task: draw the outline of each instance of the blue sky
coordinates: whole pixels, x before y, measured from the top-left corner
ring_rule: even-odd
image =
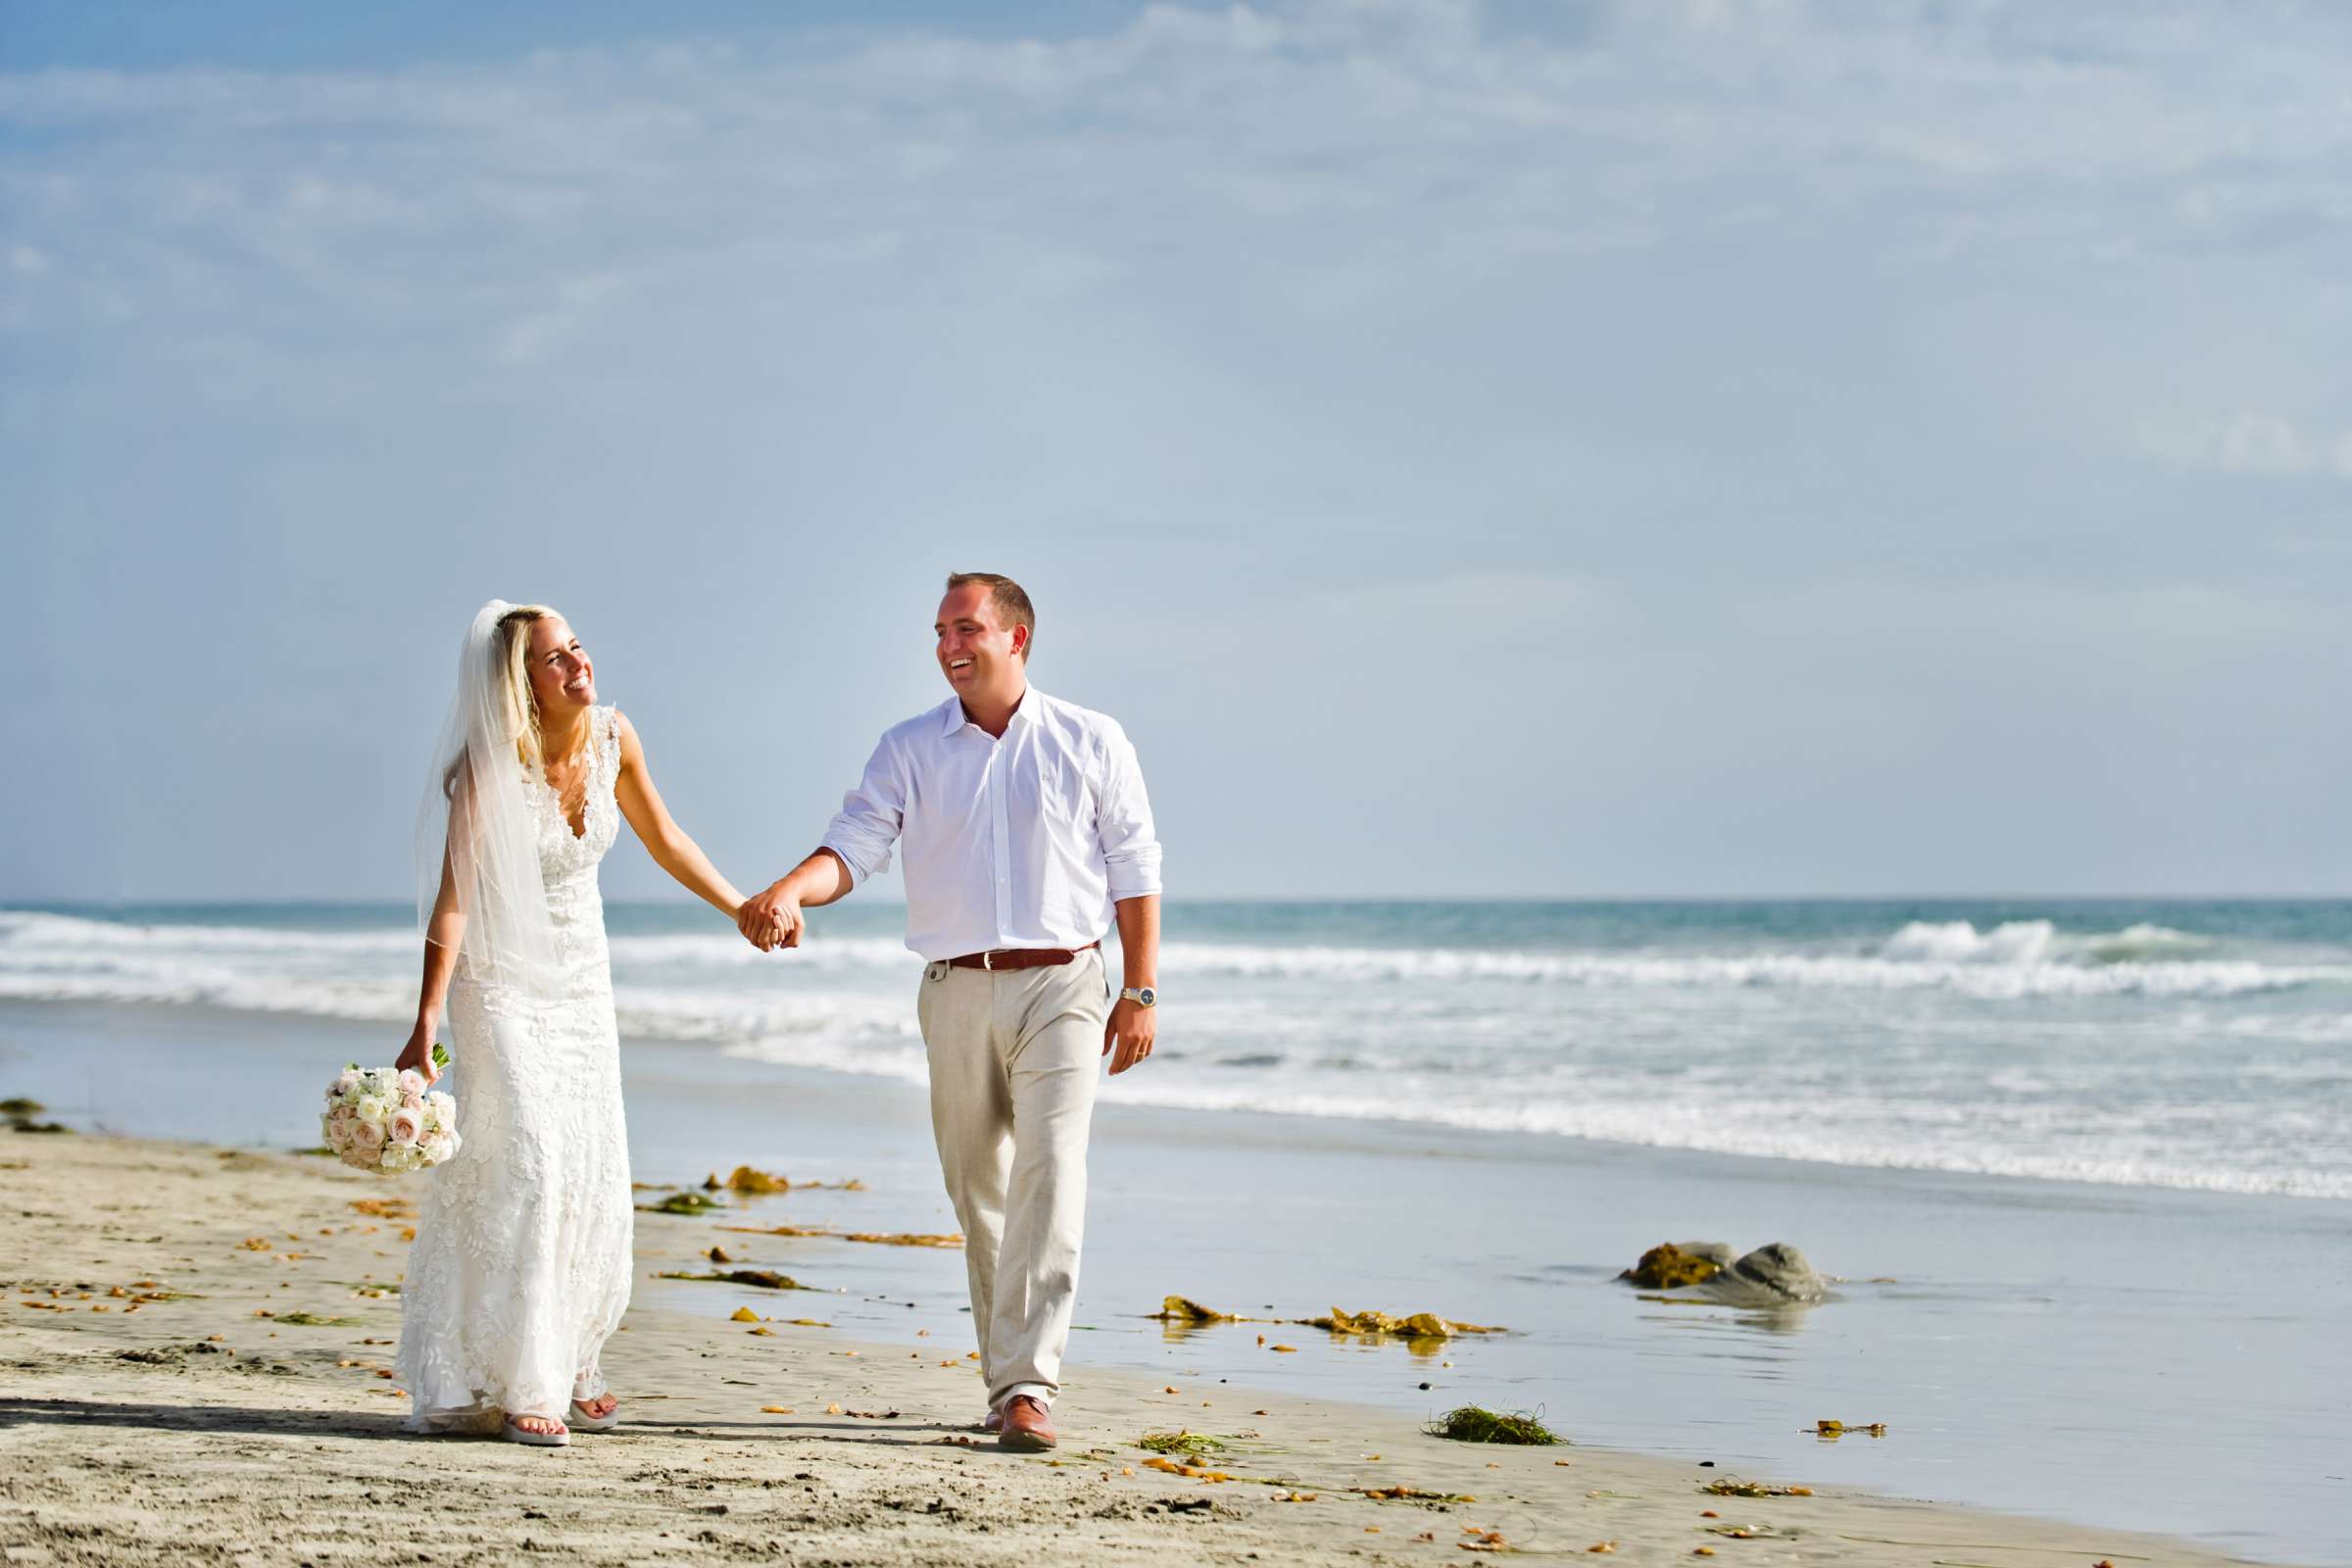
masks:
[[[0,898],[392,897],[458,632],[482,598],[546,598],[570,612],[682,818],[739,882],[763,883],[811,842],[882,725],[937,699],[926,630],[946,569],[1014,571],[1041,602],[1038,684],[1122,717],[1153,782],[1175,889],[1210,895],[2341,891],[2346,885],[2352,394],[2345,390],[2351,124],[2337,78],[2352,22],[2325,6],[1315,3],[1253,7],[65,6],[16,3],[0,35],[0,569],[7,683]],[[616,894],[658,891],[633,851],[608,873]]]

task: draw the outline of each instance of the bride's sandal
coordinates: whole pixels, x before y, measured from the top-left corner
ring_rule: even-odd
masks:
[[[601,1416],[594,1413],[590,1407],[596,1400],[609,1397],[609,1393],[601,1393],[586,1400],[575,1398],[571,1401],[569,1426],[573,1430],[592,1433],[607,1433],[617,1427],[620,1421],[619,1402],[615,1399],[611,1409]]]
[[[527,1446],[567,1446],[570,1441],[569,1431],[560,1422],[553,1422],[553,1418],[526,1418],[552,1421],[554,1426],[554,1431],[534,1431],[518,1425],[516,1419],[510,1416],[504,1420],[501,1434],[505,1441]]]

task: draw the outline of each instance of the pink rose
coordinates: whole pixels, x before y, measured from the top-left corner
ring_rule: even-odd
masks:
[[[384,1132],[370,1122],[360,1120],[352,1123],[347,1136],[349,1148],[367,1159],[373,1160],[380,1154],[384,1145]]]
[[[427,1086],[425,1078],[414,1068],[400,1070],[398,1081],[399,1088],[404,1100],[413,1102],[423,1094]]]
[[[403,1145],[414,1145],[421,1134],[423,1118],[420,1107],[404,1106],[392,1114],[389,1124],[390,1136],[395,1143]]]

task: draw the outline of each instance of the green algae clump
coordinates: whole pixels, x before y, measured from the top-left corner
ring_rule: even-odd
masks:
[[[659,1202],[648,1205],[639,1205],[640,1211],[688,1215],[701,1215],[723,1209],[727,1206],[699,1193],[681,1191],[672,1194]]]
[[[1447,1412],[1428,1428],[1433,1435],[1455,1441],[1523,1446],[1553,1446],[1565,1442],[1532,1416],[1521,1413],[1501,1413],[1474,1405],[1465,1405]]]

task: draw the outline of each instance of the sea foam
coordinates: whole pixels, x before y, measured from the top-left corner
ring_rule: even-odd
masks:
[[[1484,946],[1185,938],[1164,950],[1162,1045],[1151,1069],[1105,1082],[1105,1099],[1219,1112],[1255,1111],[1587,1139],[1760,1157],[2320,1198],[2352,1198],[2351,951],[2311,942],[2224,942],[2150,919],[2073,929],[2056,919],[1901,920],[1823,936],[1819,919],[1778,931],[1748,915],[1691,940],[1663,917],[1583,947],[1494,940]],[[920,965],[889,935],[828,931],[822,914],[807,948],[763,956],[727,930],[621,930],[612,939],[617,1018],[624,1040],[669,1039],[759,1061],[921,1083],[925,1064],[912,1011]],[[401,1026],[414,1012],[418,937],[404,925],[340,930],[243,923],[144,923],[23,909],[0,912],[0,999],[250,1010]]]

